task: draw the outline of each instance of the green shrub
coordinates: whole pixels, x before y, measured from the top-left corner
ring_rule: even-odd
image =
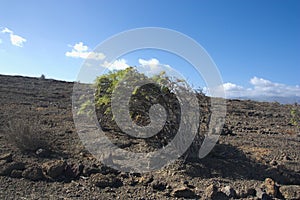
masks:
[[[187,94],[191,93],[196,94],[199,102],[207,101],[203,94],[190,89],[185,81],[166,76],[165,71],[159,74],[151,77],[148,77],[136,70],[135,68],[130,67],[126,69],[117,71],[113,71],[98,77],[95,81],[93,88],[94,102],[86,95],[81,96],[80,101],[78,115],[91,115],[94,111],[94,107],[101,128],[105,131],[113,130],[112,133],[120,133],[120,130],[114,119],[111,106],[112,95],[116,88],[122,84],[122,89],[133,84],[141,82],[147,82],[149,83],[133,89],[132,92],[129,103],[129,113],[131,118],[137,125],[144,126],[150,124],[149,109],[155,104],[159,104],[164,107],[167,115],[167,118],[164,126],[162,130],[154,136],[145,139],[148,144],[152,144],[156,148],[160,148],[168,144],[174,137],[179,129],[180,123],[182,119],[180,103],[175,94],[174,91],[183,91]],[[186,158],[193,154],[193,157],[197,157],[198,153],[203,137],[198,133],[196,137],[197,141],[193,143]],[[199,105],[190,105],[193,110],[198,109],[202,111]],[[201,118],[209,118],[209,113],[201,113]],[[121,99],[117,99],[116,102],[122,102],[122,95],[119,95]],[[188,94],[187,97],[186,95],[187,101],[190,99]],[[87,91],[84,88],[83,91]]]
[[[294,125],[295,126],[299,127],[300,126],[299,122],[300,124],[300,110],[295,106],[291,109],[290,114],[291,116],[290,120],[290,124]]]

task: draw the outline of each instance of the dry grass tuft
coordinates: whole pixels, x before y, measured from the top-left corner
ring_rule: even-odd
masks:
[[[30,121],[31,120],[25,120],[17,119],[19,120],[14,120],[10,121],[8,126],[7,129],[7,136],[8,142],[12,144],[24,153],[27,153],[34,152],[40,148],[50,150],[51,145],[51,143],[44,133],[38,121],[34,120]]]

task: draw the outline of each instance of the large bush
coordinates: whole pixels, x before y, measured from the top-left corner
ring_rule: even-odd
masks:
[[[163,72],[157,75],[150,77],[145,76],[143,73],[139,73],[135,68],[130,67],[124,70],[113,71],[98,77],[95,81],[94,86],[94,96],[95,102],[88,100],[82,103],[79,110],[79,114],[88,114],[92,107],[91,104],[94,103],[96,111],[97,118],[102,129],[105,131],[122,132],[115,121],[115,117],[112,112],[111,101],[113,92],[115,92],[116,87],[122,86],[124,88],[129,87],[137,82],[148,82],[150,83],[133,89],[129,103],[129,111],[132,122],[133,121],[138,125],[143,126],[148,125],[151,121],[149,115],[150,108],[155,104],[159,104],[164,107],[167,115],[166,122],[161,131],[154,136],[146,139],[148,143],[153,144],[157,147],[160,148],[168,144],[176,134],[179,129],[181,118],[181,109],[179,101],[175,95],[174,90],[184,90],[187,92],[194,92],[187,85],[185,81],[176,79],[173,77],[169,77]],[[185,157],[196,157],[201,144],[202,138],[198,132],[196,139]],[[208,100],[200,93],[197,94],[198,100],[204,101]],[[204,117],[202,112],[200,121],[203,121]],[[198,105],[193,109],[201,109]],[[120,103],[122,100],[120,97]]]

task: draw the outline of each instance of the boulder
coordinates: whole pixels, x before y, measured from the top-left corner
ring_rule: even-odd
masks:
[[[66,166],[66,162],[62,160],[52,160],[54,161],[50,161],[43,163],[42,167],[45,174],[46,175],[53,179],[54,179],[62,175],[64,171]]]
[[[213,184],[212,184],[205,189],[203,197],[206,199],[215,199],[213,198],[217,195],[218,191],[217,187]]]
[[[166,189],[167,183],[166,183],[159,181],[153,181],[151,185],[154,190],[163,191]]]
[[[300,186],[298,185],[287,185],[285,186],[281,186],[279,189],[279,190],[281,194],[285,199],[289,199],[293,200],[300,199]]]
[[[256,188],[256,197],[257,197],[262,200],[272,200],[273,198],[266,193],[262,188]]]
[[[68,178],[72,178],[70,179],[76,178],[80,176],[80,174],[82,174],[84,166],[81,164],[67,164],[65,170],[65,176]]]
[[[20,162],[11,162],[9,163],[5,163],[0,166],[0,175],[5,176],[9,176],[13,170],[24,170],[25,168],[25,164]]]
[[[179,187],[174,189],[171,193],[171,196],[179,198],[189,198],[189,199],[197,197],[197,195],[193,192],[195,191],[193,191],[187,187],[183,186],[184,187]]]
[[[264,182],[261,186],[261,187],[265,192],[268,195],[275,198],[276,196],[277,198],[278,191],[278,187],[275,182],[275,181],[270,178],[266,178]]]
[[[236,191],[230,186],[226,186],[222,188],[221,187],[221,192],[223,192],[227,197],[231,198],[235,198],[236,196]]]
[[[41,167],[37,166],[31,166],[29,167],[23,171],[22,176],[27,179],[34,181],[44,180],[45,178]]]
[[[225,200],[230,199],[226,194],[220,191],[218,191],[218,188],[213,184],[212,184],[206,188],[204,192],[204,196],[203,194],[202,199],[209,200],[207,199],[214,200],[214,199]]]

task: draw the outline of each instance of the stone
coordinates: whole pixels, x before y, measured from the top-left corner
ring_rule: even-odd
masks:
[[[68,178],[72,178],[70,179],[77,178],[81,175],[79,174],[82,174],[84,166],[81,164],[67,164],[65,170],[65,176]]]
[[[105,174],[110,174],[119,175],[120,173],[121,172],[117,170],[105,165],[101,165],[100,168],[102,174],[107,175]]]
[[[219,192],[217,187],[213,184],[212,184],[206,188],[202,197],[202,199],[209,200],[219,199],[221,200],[226,199],[224,200],[231,199],[222,192]]]
[[[12,154],[10,153],[7,153],[0,155],[0,160],[5,160],[7,162],[12,162]]]
[[[66,162],[62,160],[52,160],[54,161],[50,161],[43,163],[42,167],[45,174],[51,178],[56,178],[63,174],[64,171],[66,166]]]
[[[13,178],[21,178],[22,176],[22,172],[24,171],[20,170],[14,170],[16,169],[12,170],[10,176]]]
[[[226,186],[222,188],[221,187],[221,192],[223,192],[227,197],[231,198],[235,198],[236,196],[236,191],[230,186]]]
[[[40,148],[36,150],[35,154],[39,157],[41,157],[46,158],[50,156],[50,151],[46,149],[45,149]]]
[[[90,175],[100,173],[101,171],[102,170],[96,167],[84,166],[83,168],[83,172],[82,172],[84,176],[85,176],[89,177]]]
[[[197,196],[194,191],[193,191],[187,187],[183,186],[183,187],[176,188],[171,192],[171,196],[179,198],[189,198],[189,199],[197,197]]]
[[[13,170],[24,170],[25,168],[25,164],[20,162],[13,162],[9,163],[6,163],[0,166],[0,175],[5,176],[6,176],[10,175]]]
[[[23,171],[22,176],[27,179],[34,181],[44,180],[45,178],[41,167],[37,166],[31,166],[29,167]]]
[[[246,189],[239,191],[237,195],[238,198],[246,198],[252,196],[250,197],[255,197],[256,195],[256,190],[253,188],[246,188]]]
[[[153,181],[151,185],[154,190],[163,191],[166,189],[167,183],[166,183],[159,181]]]
[[[217,195],[218,191],[217,187],[213,184],[212,184],[206,188],[204,192],[204,198],[207,199],[212,199]]]
[[[270,178],[266,178],[264,182],[261,186],[261,187],[265,192],[268,195],[272,197],[277,197],[278,191],[278,187],[275,182],[275,181]]]
[[[121,180],[114,175],[104,175],[99,173],[97,174],[93,174],[90,179],[93,184],[98,187],[103,188],[109,187],[116,188],[121,187],[123,184]]]
[[[281,186],[279,189],[279,190],[281,194],[285,199],[289,199],[293,200],[300,199],[300,185],[288,185],[284,186]]]
[[[264,191],[260,188],[257,188],[256,191],[256,197],[257,197],[262,200],[272,200],[272,197],[271,197]]]
[[[145,186],[146,186],[151,183],[152,183],[154,179],[152,175],[148,176],[143,176],[139,179],[139,183]]]
[[[248,188],[246,192],[247,196],[256,196],[256,190],[253,188]]]

